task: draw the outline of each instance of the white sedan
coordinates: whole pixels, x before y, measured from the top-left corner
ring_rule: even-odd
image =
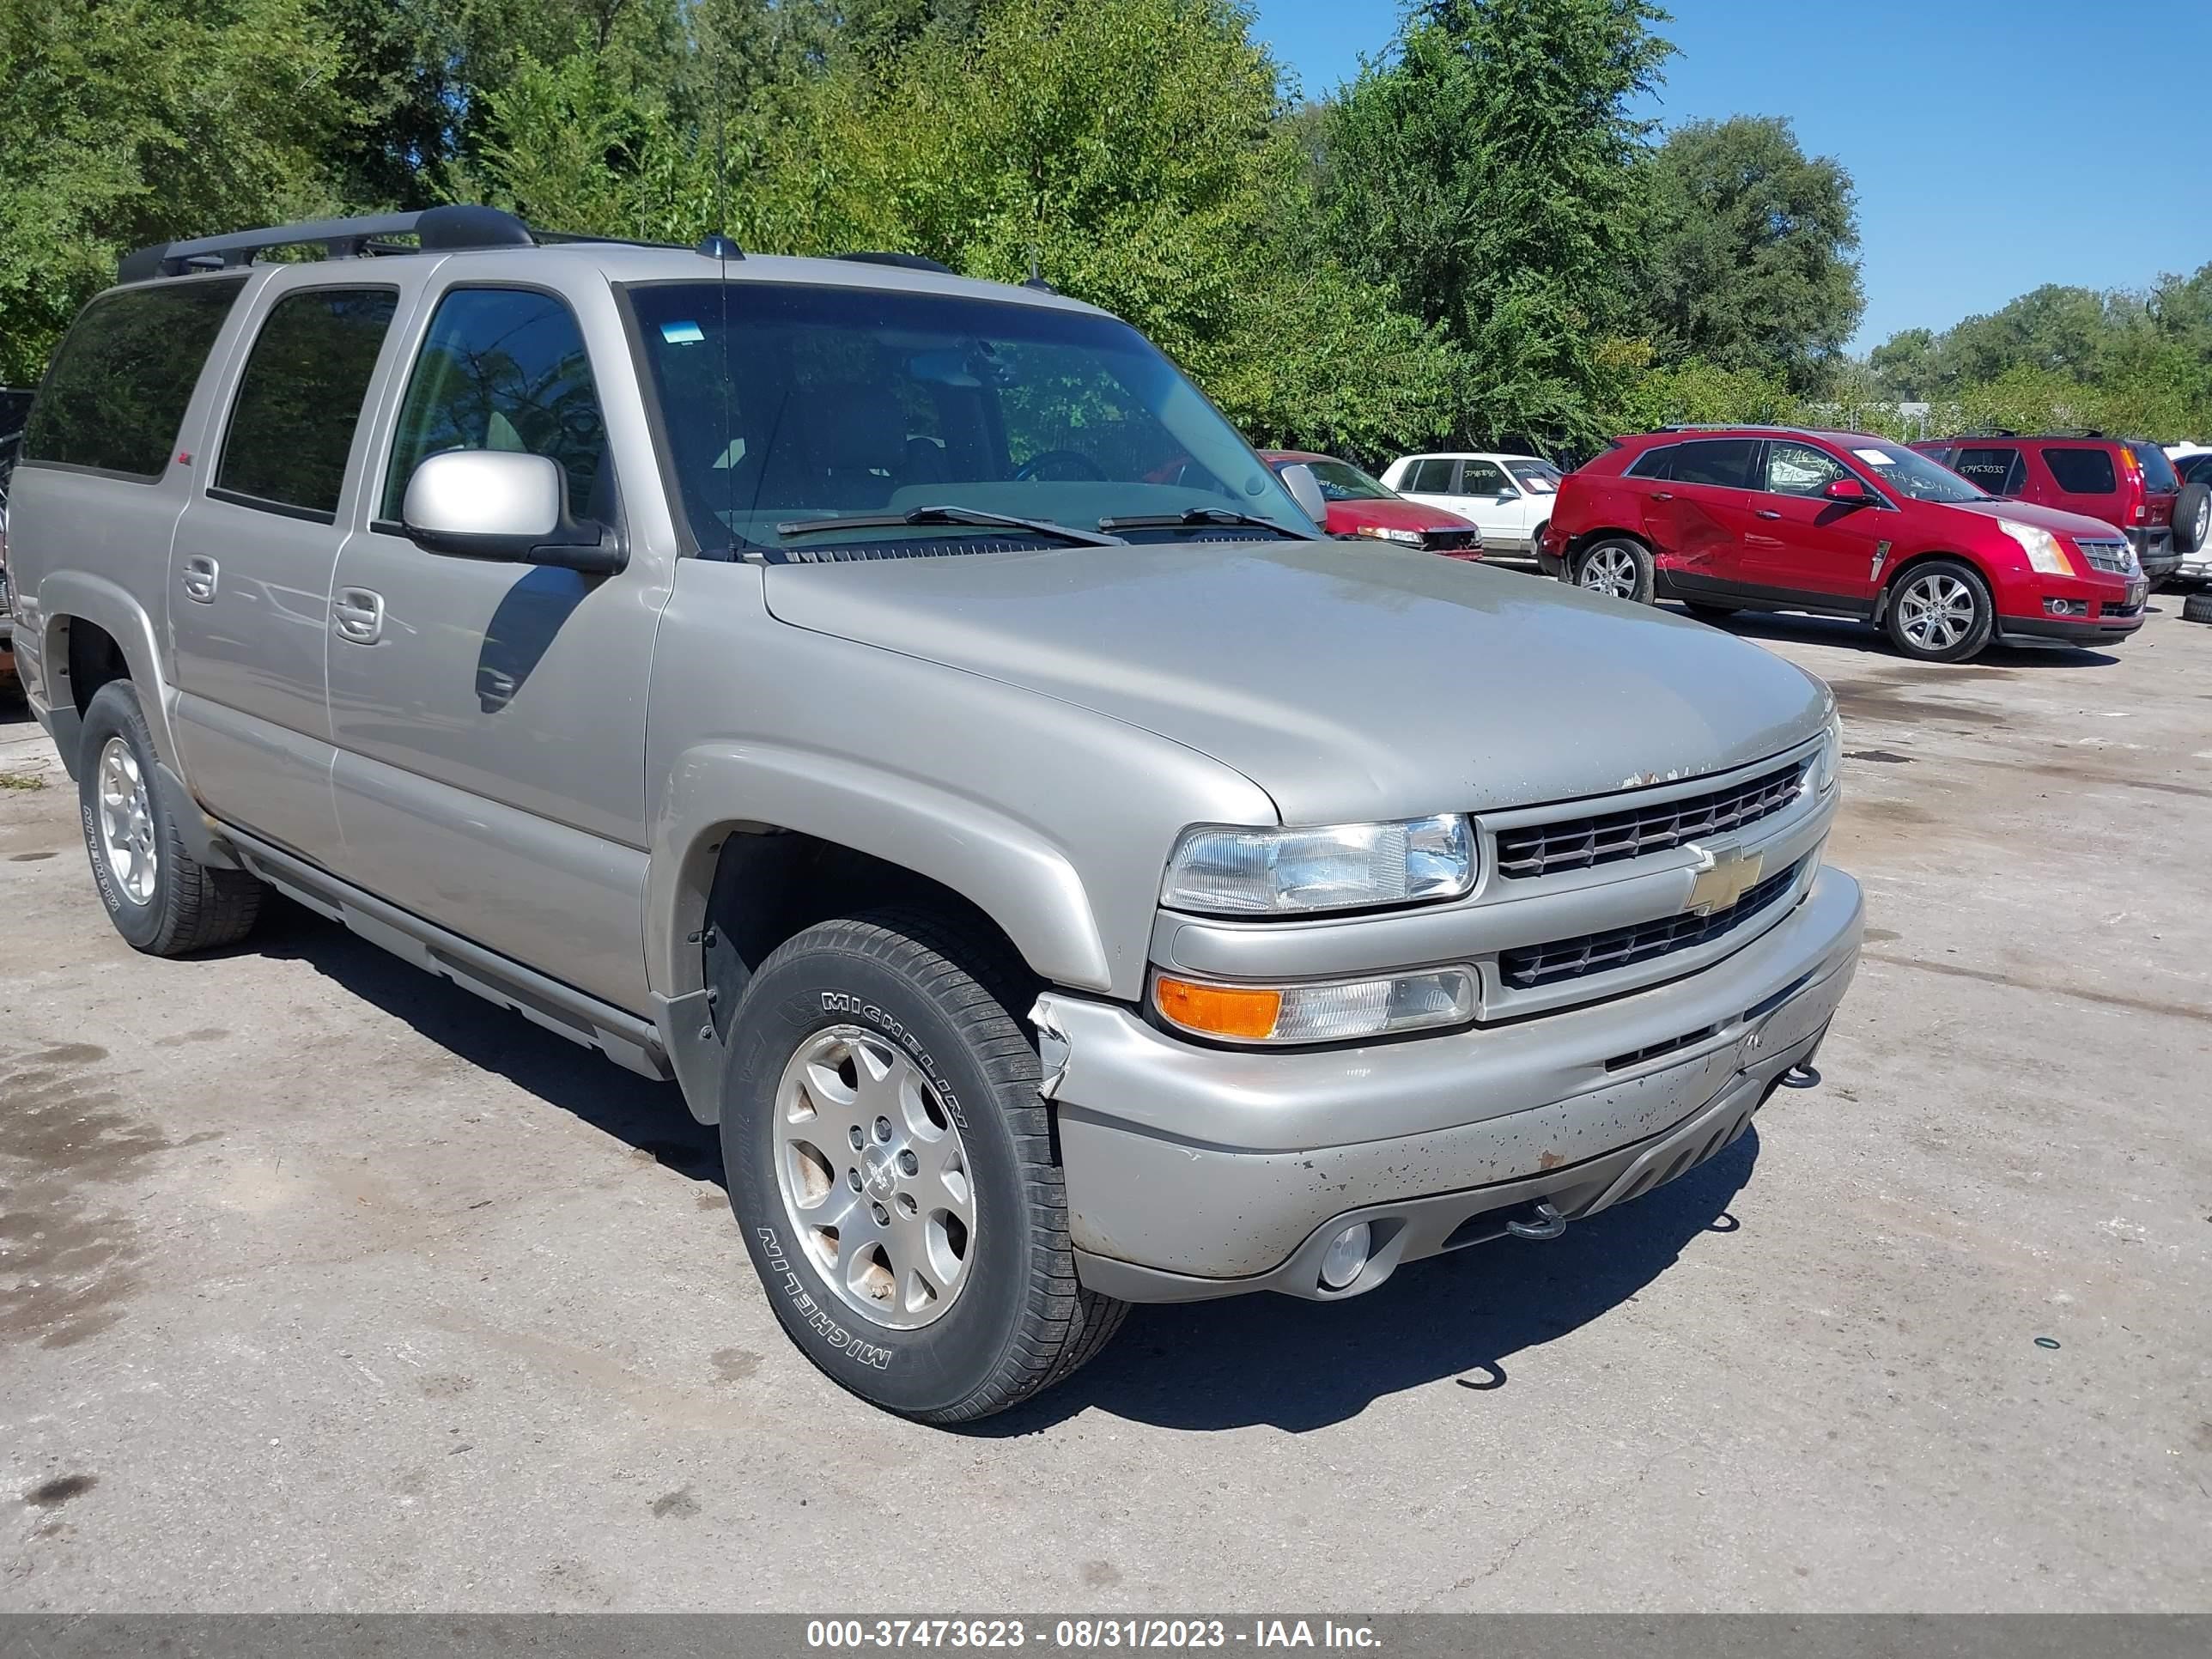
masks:
[[[1534,559],[1541,532],[1551,515],[1561,473],[1553,464],[1539,457],[1498,453],[1447,453],[1411,455],[1395,460],[1382,474],[1382,483],[1402,495],[1473,520],[1480,529],[1486,554]]]

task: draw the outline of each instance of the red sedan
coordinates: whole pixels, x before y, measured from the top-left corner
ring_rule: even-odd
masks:
[[[1483,556],[1480,531],[1470,520],[1445,510],[1406,499],[1359,469],[1339,459],[1307,452],[1271,450],[1260,452],[1264,461],[1279,473],[1287,465],[1302,463],[1310,469],[1328,504],[1325,530],[1335,538],[1374,539],[1419,548],[1458,559],[1478,560]]]

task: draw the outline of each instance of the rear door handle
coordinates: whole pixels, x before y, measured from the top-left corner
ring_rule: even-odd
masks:
[[[211,603],[216,595],[219,580],[219,565],[214,558],[204,556],[191,556],[185,561],[181,583],[187,598],[195,602],[204,604]]]
[[[384,615],[383,596],[368,589],[349,588],[338,591],[333,599],[332,613],[335,629],[342,638],[355,643],[374,643],[380,639]]]
[[[1778,520],[1783,516],[1778,511],[1761,508],[1756,510],[1755,516],[1762,520]]]

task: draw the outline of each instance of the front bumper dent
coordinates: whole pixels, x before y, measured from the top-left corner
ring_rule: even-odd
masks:
[[[1050,993],[1036,1008],[1059,1122],[1078,1268],[1087,1285],[1131,1300],[1185,1301],[1267,1289],[1330,1299],[1373,1288],[1404,1262],[1499,1234],[1516,1211],[1542,1199],[1569,1217],[1588,1214],[1674,1178],[1733,1139],[1781,1078],[1816,1049],[1856,967],[1863,908],[1856,882],[1826,870],[1790,916],[1733,956],[1682,980],[1576,1010],[1450,1036],[1320,1051],[1257,1053],[1206,1049],[1164,1036],[1124,1008]],[[1364,1271],[1342,1291],[1320,1285],[1317,1258],[1337,1230],[1368,1219],[1379,1243]],[[1363,1137],[1360,1126],[1385,1124],[1392,1133]]]

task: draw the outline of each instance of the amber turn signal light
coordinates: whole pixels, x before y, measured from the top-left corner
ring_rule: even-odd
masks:
[[[1235,1040],[1261,1041],[1273,1034],[1281,1007],[1282,994],[1279,990],[1199,984],[1163,975],[1155,980],[1154,995],[1162,1014],[1188,1030]]]

